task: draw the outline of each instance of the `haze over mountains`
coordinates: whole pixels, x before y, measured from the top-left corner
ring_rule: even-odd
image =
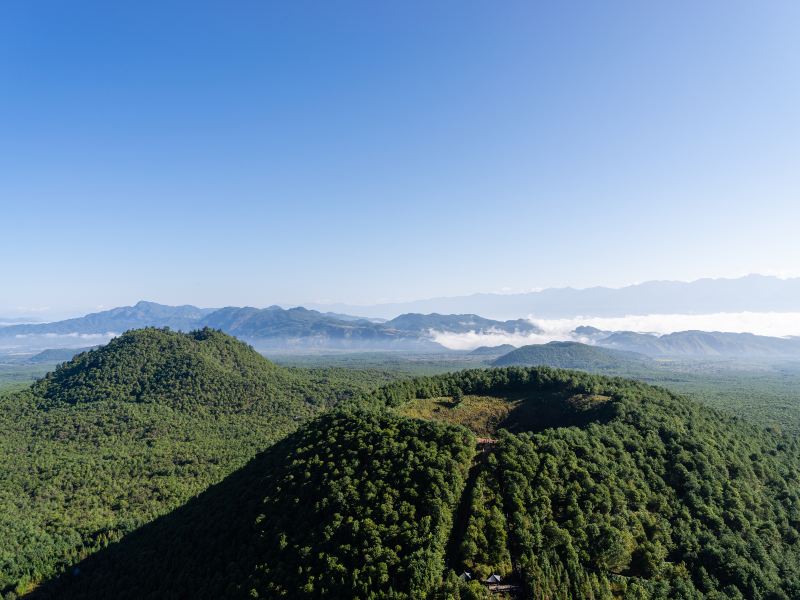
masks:
[[[800,279],[750,276],[734,280],[708,279],[691,282],[652,282],[620,289],[594,288],[583,290],[564,289],[509,296],[487,294],[398,305],[408,308],[435,307],[436,313],[407,312],[399,315],[386,312],[387,307],[359,307],[371,316],[330,311],[323,312],[302,307],[284,308],[275,305],[265,308],[244,307],[200,308],[192,305],[172,306],[142,301],[135,304],[50,323],[24,323],[0,325],[0,349],[30,354],[46,349],[84,347],[103,343],[127,330],[144,327],[164,327],[184,331],[207,327],[221,330],[265,350],[299,351],[316,350],[389,350],[422,351],[468,350],[505,345],[521,346],[552,341],[574,341],[652,356],[717,357],[800,357],[800,338],[757,335],[720,327],[715,311],[740,310],[769,322],[800,314]],[[701,326],[659,334],[650,328],[659,315],[647,311],[663,311],[666,319],[681,311]],[[445,313],[446,308],[476,308],[484,305],[485,315],[474,312]],[[598,319],[601,314],[641,315],[637,317]],[[571,315],[564,319],[538,319],[540,315]],[[485,314],[513,316],[505,320],[487,318]],[[611,327],[593,327],[599,321]],[[375,317],[376,311],[391,318]],[[757,312],[793,310],[798,312]]]
[[[220,330],[263,347],[279,346],[287,348],[300,347],[407,349],[444,349],[432,340],[430,331],[458,334],[470,332],[500,332],[519,334],[531,334],[540,331],[529,321],[520,319],[502,322],[471,315],[405,314],[384,323],[347,315],[326,314],[300,307],[286,309],[276,306],[260,309],[249,307],[230,307],[219,309],[203,309],[192,306],[173,307],[142,301],[131,307],[122,307],[54,323],[11,325],[0,329],[0,339],[17,346],[49,344],[53,346],[85,346],[87,340],[113,336],[131,329],[145,327],[165,327],[185,331],[207,327]]]
[[[464,296],[434,298],[417,301],[361,306],[343,304],[311,305],[315,308],[347,312],[374,317],[389,317],[406,312],[474,313],[496,319],[508,319],[531,315],[541,318],[566,318],[578,316],[618,317],[635,314],[697,314],[750,311],[759,312],[800,311],[800,278],[781,279],[777,277],[754,274],[739,278],[706,278],[690,282],[672,281],[650,281],[620,288],[596,287],[582,289],[568,288],[551,288],[533,292],[512,294],[482,293]]]
[[[602,332],[590,327],[580,328],[580,334],[591,330],[594,343],[600,346],[655,356],[722,357],[736,357],[740,356],[759,357],[781,357],[800,356],[800,338],[781,338],[741,333],[691,331],[677,332],[660,336],[627,331],[619,332]]]

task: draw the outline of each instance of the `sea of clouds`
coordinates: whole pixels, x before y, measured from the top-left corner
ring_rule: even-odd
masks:
[[[83,333],[73,332],[65,334],[54,333],[34,334],[15,334],[13,338],[23,340],[31,339],[36,340],[69,340],[92,341],[107,341],[119,335],[117,332],[97,333]]]
[[[531,315],[527,318],[541,329],[542,333],[533,334],[521,333],[509,333],[497,330],[482,332],[452,333],[431,331],[433,340],[450,349],[459,350],[469,350],[482,346],[497,346],[503,344],[522,345],[546,343],[552,341],[577,341],[590,343],[589,339],[573,334],[576,328],[582,325],[609,331],[633,331],[658,335],[689,330],[718,331],[738,333],[746,332],[773,337],[800,336],[800,312],[739,312],[735,313],[692,314],[664,314],[632,315],[621,317],[597,317],[585,316],[563,319],[541,319]]]
[[[50,333],[40,334],[16,334],[11,337],[0,337],[0,349],[6,353],[11,353],[15,350],[20,350],[24,355],[32,352],[50,348],[78,348],[105,344],[120,334],[113,332],[91,334],[74,332],[63,334]]]

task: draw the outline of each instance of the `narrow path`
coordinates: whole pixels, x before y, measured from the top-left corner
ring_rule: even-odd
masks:
[[[445,574],[448,569],[460,571],[459,556],[459,548],[470,518],[472,496],[476,480],[482,469],[487,468],[488,457],[494,450],[497,440],[492,438],[476,438],[476,453],[469,471],[466,484],[459,500],[459,504],[455,513],[451,530],[445,549]],[[507,531],[508,543],[515,572],[500,584],[490,584],[485,587],[492,593],[501,594],[515,598],[521,597],[522,589],[516,569],[517,565],[512,546],[511,531]],[[503,492],[501,479],[498,472],[495,476],[500,487],[499,491],[505,508],[505,496]],[[508,514],[506,510],[506,526],[509,527]]]
[[[466,530],[470,514],[470,503],[476,480],[485,463],[487,455],[486,444],[480,441],[486,438],[478,438],[477,450],[470,468],[465,486],[462,492],[445,549],[445,572],[449,569],[457,570],[459,558],[459,549],[463,534]]]

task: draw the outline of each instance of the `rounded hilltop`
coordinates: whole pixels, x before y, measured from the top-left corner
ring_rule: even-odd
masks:
[[[357,408],[339,409],[321,415],[185,506],[83,563],[80,578],[65,577],[54,587],[40,589],[39,597],[78,598],[139,597],[293,597],[490,598],[490,578],[495,591],[526,598],[796,598],[800,589],[800,449],[796,440],[764,432],[662,389],[629,380],[560,369],[513,367],[470,371],[395,382],[361,397]]]

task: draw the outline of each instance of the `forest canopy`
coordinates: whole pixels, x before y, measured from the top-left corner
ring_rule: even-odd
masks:
[[[43,598],[157,598],[206,597],[481,598],[489,592],[478,580],[495,574],[509,587],[506,593],[539,600],[575,598],[744,598],[786,600],[800,597],[800,447],[796,437],[769,432],[665,390],[634,381],[544,367],[480,369],[398,381],[374,389],[364,374],[280,368],[226,335],[210,330],[186,334],[153,329],[131,332],[103,348],[80,355],[25,392],[4,397],[0,503],[0,582],[8,599],[27,593]]]

